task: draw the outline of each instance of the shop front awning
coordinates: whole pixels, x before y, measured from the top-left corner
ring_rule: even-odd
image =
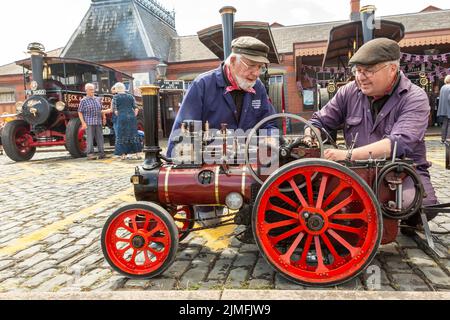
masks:
[[[347,65],[349,58],[349,52],[354,53],[359,47],[363,45],[363,34],[361,21],[355,21],[338,26],[331,29],[328,41],[326,52],[322,63],[322,67],[328,66]],[[374,31],[374,38],[386,37],[394,40],[398,42],[404,38],[404,27],[401,23],[385,20],[377,20],[377,24],[379,21],[379,26]]]
[[[446,44],[450,44],[450,35],[438,35],[436,36],[416,37],[406,38],[400,41],[400,46],[403,47],[423,46],[438,45]]]
[[[281,64],[270,27],[269,23],[250,21],[234,22],[234,38],[237,38],[241,36],[251,36],[256,38],[265,43],[269,48],[269,53],[268,58],[271,63]],[[222,25],[218,24],[199,31],[197,33],[200,41],[217,56],[220,60],[224,60],[223,41]]]

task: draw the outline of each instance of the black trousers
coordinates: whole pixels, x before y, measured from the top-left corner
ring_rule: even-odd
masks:
[[[447,139],[449,126],[450,124],[449,118],[444,116],[441,130],[441,140],[444,141]]]

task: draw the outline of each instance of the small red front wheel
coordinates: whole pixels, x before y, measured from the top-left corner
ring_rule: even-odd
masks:
[[[116,210],[108,219],[103,228],[101,240],[102,251],[106,259],[113,269],[126,276],[134,278],[150,278],[161,274],[171,265],[175,258],[179,242],[178,229],[172,217],[165,209],[158,205],[150,202],[137,202],[139,203],[130,204]]]

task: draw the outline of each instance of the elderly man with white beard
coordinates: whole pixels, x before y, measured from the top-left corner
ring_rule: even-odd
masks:
[[[258,39],[244,35],[232,41],[232,53],[218,68],[200,75],[192,82],[184,98],[172,129],[167,153],[169,157],[175,156],[172,153],[176,133],[180,130],[182,122],[186,120],[199,120],[204,124],[208,122],[210,129],[221,129],[221,124],[226,123],[228,129],[241,129],[245,131],[252,128],[262,119],[275,113],[275,109],[269,100],[265,87],[259,79],[260,75],[264,73],[269,63],[268,57],[269,47]],[[269,124],[264,128],[269,128],[273,125]]]
[[[234,39],[231,44],[232,53],[218,68],[200,75],[192,82],[184,98],[172,129],[167,152],[167,156],[176,159],[177,153],[175,146],[183,121],[190,120],[201,121],[204,127],[207,122],[210,129],[220,130],[222,124],[227,123],[227,129],[246,131],[253,128],[260,120],[275,113],[275,110],[269,99],[264,85],[259,79],[260,74],[264,74],[269,63],[268,57],[269,47],[258,39],[246,36]],[[203,220],[215,215],[213,207],[196,207],[196,216]],[[261,129],[268,129],[273,128],[275,124],[268,122]],[[248,238],[253,238],[249,230]]]

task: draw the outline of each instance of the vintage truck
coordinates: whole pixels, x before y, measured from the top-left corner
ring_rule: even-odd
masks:
[[[5,123],[0,136],[4,151],[9,158],[15,161],[26,161],[31,159],[39,147],[64,146],[73,157],[85,157],[86,143],[85,130],[81,128],[81,123],[78,117],[78,109],[79,103],[85,94],[84,87],[86,83],[95,83],[97,90],[96,94],[101,100],[104,109],[110,108],[113,96],[109,89],[118,81],[125,83],[128,87],[130,92],[133,92],[131,76],[100,64],[71,58],[47,57],[44,52],[44,47],[38,43],[31,43],[28,48],[31,58],[16,62],[24,69],[24,81],[26,100],[17,102],[15,120]],[[104,134],[113,146],[115,137],[110,114],[108,114]],[[143,124],[142,111],[138,115],[138,128],[143,131]],[[139,106],[142,98],[135,97]]]

